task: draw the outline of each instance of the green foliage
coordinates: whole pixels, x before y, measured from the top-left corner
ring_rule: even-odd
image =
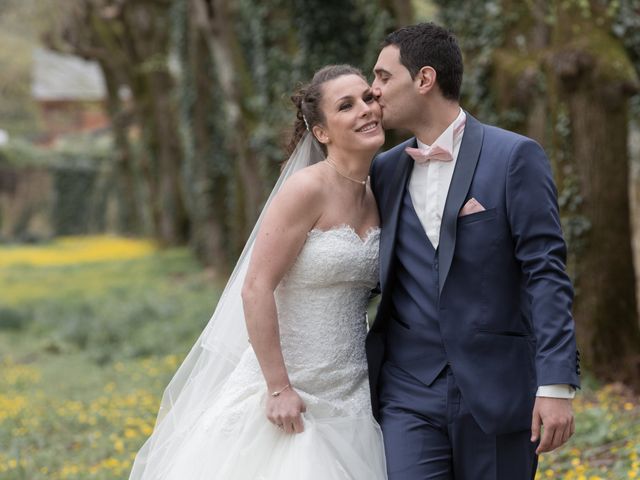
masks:
[[[346,3],[291,0],[240,0],[229,7],[234,32],[239,43],[242,68],[237,71],[243,122],[250,129],[246,143],[252,155],[257,158],[261,176],[267,193],[278,175],[295,117],[293,105],[288,99],[301,83],[307,82],[316,69],[326,64],[348,62],[362,68],[365,74],[370,70],[378,52],[378,46],[391,23],[391,17],[378,1],[352,0]],[[191,210],[196,216],[190,220],[199,225],[207,219],[195,218],[208,207],[224,226],[224,243],[230,260],[236,257],[245,237],[245,229],[238,226],[238,212],[242,212],[243,193],[235,158],[231,156],[233,134],[227,114],[210,49],[193,24],[187,2],[175,0],[172,9],[172,41],[178,54],[180,68],[177,92],[180,108],[180,123],[184,157],[183,169],[185,189]],[[203,195],[207,197],[203,208],[196,208]],[[206,118],[202,118],[203,104],[207,112]],[[197,238],[194,247],[200,248]]]
[[[112,480],[127,478],[133,455],[151,433],[162,391],[210,317],[220,291],[217,282],[201,268],[186,249],[174,249],[129,261],[85,263],[51,267],[10,266],[0,269],[0,305],[5,305],[0,310],[0,446],[0,478],[7,480],[105,479]]]
[[[555,147],[552,153],[556,172],[555,176],[558,182],[558,201],[562,216],[562,228],[568,250],[567,261],[567,269],[575,285],[576,293],[579,294],[578,276],[576,265],[585,248],[587,235],[591,228],[591,223],[588,218],[581,213],[581,207],[583,203],[583,198],[579,186],[578,174],[575,170],[575,164],[572,157],[570,119],[566,102],[560,101],[556,106],[555,123],[552,127],[555,133]]]
[[[622,41],[614,36],[615,30],[596,29],[590,28],[590,25],[583,25],[584,34],[576,37],[574,41],[566,46],[566,48],[575,47],[596,57],[594,76],[598,82],[605,84],[614,83],[624,83],[630,85],[637,82],[637,77],[629,51],[635,47],[626,39]]]
[[[334,0],[329,1],[317,0],[294,0],[292,16],[297,19],[297,27],[296,34],[300,47],[299,55],[303,63],[303,73],[305,78],[309,78],[314,71],[329,63],[346,63],[370,69],[373,65],[363,65],[363,61],[370,50],[377,50],[377,45],[371,43],[377,39],[368,37],[370,27],[366,12],[362,3],[355,0],[344,1]]]
[[[54,184],[57,197],[53,214],[53,221],[56,227],[56,233],[60,235],[69,235],[86,233],[87,226],[91,223],[90,210],[87,205],[91,202],[91,195],[95,187],[97,172],[89,170],[57,170],[54,174],[55,180]],[[104,212],[105,208],[97,208],[96,211]]]
[[[439,0],[435,2],[440,8],[439,12],[442,23],[455,33],[459,41],[464,56],[465,70],[462,92],[462,102],[466,108],[477,114],[485,122],[497,124],[502,124],[495,101],[491,78],[494,52],[502,44],[506,27],[514,18],[515,12],[504,12],[500,1],[464,0]]]
[[[26,327],[28,319],[27,313],[13,307],[3,306],[0,309],[0,331],[20,330]]]
[[[209,47],[192,22],[187,2],[177,0],[173,3],[171,16],[172,42],[177,53],[179,72],[175,95],[179,109],[179,123],[183,152],[182,175],[187,207],[191,214],[191,220],[195,225],[192,229],[191,246],[200,259],[209,264],[210,246],[206,239],[198,237],[197,228],[211,220],[206,216],[214,216],[222,226],[223,244],[230,264],[237,255],[236,240],[233,236],[233,212],[237,208],[235,186],[236,170],[229,146],[229,126],[223,106],[224,102],[223,93]]]
[[[4,0],[0,5],[0,43],[3,47],[0,51],[0,128],[8,131],[10,135],[27,135],[32,136],[37,126],[36,111],[36,106],[31,96],[30,86],[31,66],[31,51],[35,42],[35,36],[30,35],[32,26],[28,20],[28,5],[33,2],[28,0],[23,3],[12,0]]]
[[[366,75],[370,72],[383,37],[392,22],[390,15],[379,3],[360,0],[339,1],[299,0],[271,0],[267,1],[241,0],[237,6],[236,29],[251,74],[249,91],[251,96],[246,103],[248,117],[252,119],[254,126],[250,140],[253,149],[264,155],[266,166],[264,173],[269,180],[274,180],[282,160],[282,146],[286,144],[286,134],[294,120],[293,106],[288,100],[299,84],[309,81],[316,70],[327,64],[348,63],[362,69]],[[295,28],[290,28],[294,20]]]
[[[51,215],[46,219],[50,224],[50,231],[55,235],[79,234],[109,230],[122,231],[123,218],[108,219],[107,202],[111,201],[119,204],[119,212],[125,208],[122,199],[116,196],[114,186],[116,172],[110,141],[103,139],[95,139],[78,136],[75,141],[52,148],[40,148],[21,140],[10,141],[7,145],[0,147],[0,168],[4,174],[14,179],[9,181],[29,182],[28,175],[35,171],[51,178],[52,191],[48,192],[36,192],[42,197],[48,197]],[[26,206],[21,215],[22,220],[16,222],[14,231],[10,232],[8,240],[23,238],[35,239],[27,227],[33,215],[38,213],[29,211],[30,199],[25,196],[35,193],[23,188],[19,194],[23,197],[12,199],[18,204]],[[0,222],[8,220],[0,216]]]
[[[633,63],[636,72],[640,75],[640,0],[617,0],[611,3],[618,7],[612,26],[613,33],[621,39]],[[640,118],[640,95],[636,94],[632,99],[632,113],[636,119]]]
[[[612,479],[635,478],[639,472],[638,454],[640,450],[640,409],[637,398],[618,383],[594,388],[585,387],[573,403],[576,417],[576,433],[566,446],[553,452],[541,455],[537,479],[547,478],[586,479]]]
[[[25,346],[7,345],[8,338],[0,341],[0,349],[3,353],[0,363],[0,425],[0,477],[4,480],[87,480],[119,480],[128,477],[132,462],[132,457],[152,430],[161,394],[177,365],[179,356],[154,357],[146,360],[125,360],[102,367],[95,365],[84,354],[25,353]]]
[[[616,6],[617,14],[614,19],[612,26],[613,33],[620,38],[627,49],[637,69],[640,67],[640,0],[616,0],[611,4]]]
[[[215,287],[207,278],[197,273],[199,268],[191,256],[184,250],[169,250],[150,257],[130,261],[41,268],[25,267],[6,267],[0,277],[0,291],[3,281],[10,285],[13,293],[37,283],[52,286],[35,297],[33,295],[0,311],[0,329],[18,328],[33,337],[41,347],[61,352],[82,352],[96,362],[102,364],[119,358],[169,354],[182,351],[190,345],[211,315],[216,300]]]
[[[96,141],[92,138],[82,137],[75,137],[73,140],[62,146],[53,148],[41,148],[21,139],[15,139],[0,148],[0,166],[7,166],[19,168],[26,167],[44,167],[54,169],[85,169],[94,170],[107,165],[112,161],[111,150],[111,145],[109,141]]]

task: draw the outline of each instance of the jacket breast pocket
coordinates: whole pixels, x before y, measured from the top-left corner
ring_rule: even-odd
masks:
[[[471,214],[460,217],[458,217],[458,225],[464,225],[482,221],[491,219],[496,217],[497,212],[496,208],[492,208],[486,210]]]

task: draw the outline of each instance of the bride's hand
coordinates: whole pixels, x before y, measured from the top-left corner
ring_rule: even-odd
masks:
[[[301,414],[306,411],[306,407],[300,396],[292,389],[287,389],[278,396],[274,397],[269,396],[266,405],[266,413],[268,420],[288,434],[303,432],[304,428]]]

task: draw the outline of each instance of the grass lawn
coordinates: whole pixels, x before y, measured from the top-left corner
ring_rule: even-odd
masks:
[[[127,479],[134,454],[152,430],[162,391],[210,316],[217,301],[220,285],[183,249],[158,251],[151,243],[104,237],[89,237],[81,239],[68,239],[45,246],[29,247],[12,246],[0,248],[0,476],[2,480],[25,479]]]
[[[133,456],[152,430],[162,390],[211,315],[222,286],[203,270],[185,249],[157,250],[151,243],[106,237],[85,237],[34,247],[0,247],[0,480],[79,479],[127,479]],[[619,385],[601,385],[589,380],[575,402],[578,431],[567,447],[542,457],[537,479],[640,479],[640,407],[637,399]]]

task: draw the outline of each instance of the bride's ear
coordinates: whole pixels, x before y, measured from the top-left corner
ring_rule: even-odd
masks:
[[[313,134],[320,143],[325,144],[325,145],[329,143],[330,139],[327,133],[324,128],[320,125],[315,125],[312,129]]]

